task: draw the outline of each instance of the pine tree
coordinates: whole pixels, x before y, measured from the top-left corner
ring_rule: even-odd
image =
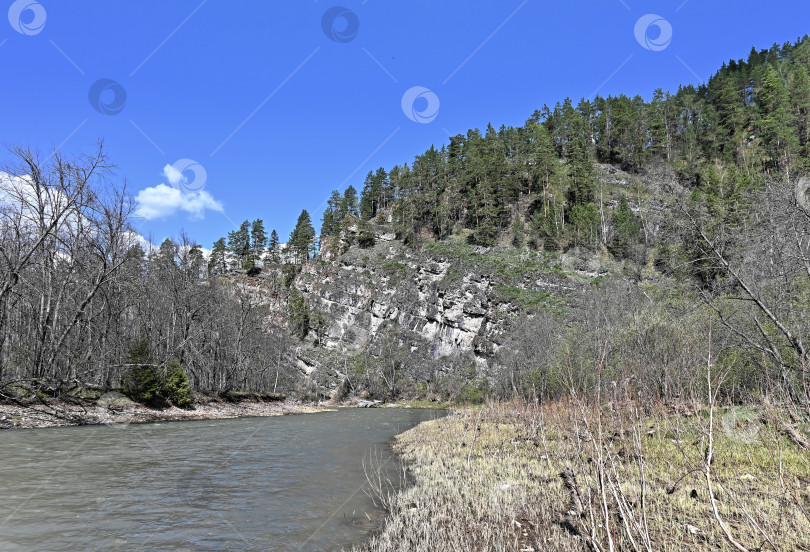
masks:
[[[293,251],[296,257],[299,262],[304,262],[310,258],[310,254],[314,253],[316,236],[309,213],[304,209],[299,216],[296,226],[292,232],[289,240],[288,245]]]
[[[188,254],[184,258],[184,262],[183,267],[187,274],[193,279],[199,278],[204,276],[205,258],[201,246],[195,244],[188,250]]]
[[[375,243],[375,236],[369,222],[365,220],[361,220],[358,226],[358,245],[362,248],[367,248],[372,247]]]
[[[280,242],[279,237],[275,229],[273,229],[270,236],[268,246],[269,250],[267,255],[271,263],[276,264],[280,261],[279,252]]]
[[[238,230],[229,232],[227,242],[229,251],[234,255],[235,267],[242,268],[250,268],[244,265],[247,263],[250,250],[250,222],[246,219],[240,226]]]
[[[669,92],[665,93],[659,88],[654,91],[650,111],[649,109],[650,129],[650,146],[655,154],[670,161],[672,160],[672,136],[673,129],[672,125],[671,108],[672,98]]]
[[[209,259],[208,267],[210,275],[224,275],[227,271],[227,246],[224,238],[221,238],[214,242]]]
[[[537,211],[533,216],[531,222],[532,229],[541,241],[544,249],[550,251],[554,251],[558,249],[560,245],[560,238],[562,234],[562,230],[561,221],[562,217],[558,215],[555,201],[549,203],[548,207],[542,211]]]
[[[360,215],[364,220],[368,220],[377,216],[378,212],[387,206],[387,200],[386,196],[388,191],[389,185],[388,175],[384,168],[380,167],[376,172],[369,172],[366,178],[360,201]]]
[[[341,210],[342,199],[338,190],[333,190],[327,202],[327,206],[323,214],[321,232],[321,237],[326,237],[338,234],[340,231],[340,227],[342,220],[342,208]]]
[[[593,202],[588,203],[574,205],[570,212],[571,224],[574,230],[576,243],[590,247],[596,246],[599,223],[600,219],[598,210]]]
[[[376,207],[374,215],[375,217],[380,211],[388,208],[390,201],[390,180],[387,171],[382,167],[377,169],[375,174],[377,193]]]
[[[150,261],[150,266],[154,266],[157,270],[170,273],[175,271],[178,267],[178,263],[179,249],[176,243],[170,238],[166,238],[161,244],[151,260]]]
[[[794,130],[796,125],[796,118],[791,108],[790,98],[783,78],[772,65],[767,65],[763,77],[758,100],[760,107],[761,118],[760,125],[763,135],[763,139],[769,154],[771,165],[778,170],[785,171],[789,177],[792,159],[798,150],[798,137]]]
[[[558,164],[558,159],[549,132],[544,126],[533,121],[528,122],[530,134],[531,144],[531,156],[533,164],[533,176],[546,197],[550,184]]]
[[[252,260],[252,264],[255,264],[255,261],[261,259],[267,244],[267,235],[262,219],[257,219],[252,223],[251,230],[251,240]]]
[[[567,118],[569,119],[567,152],[570,169],[570,177],[569,200],[572,206],[583,205],[593,201],[594,197],[593,168],[590,153],[590,144],[589,140],[590,130],[584,119],[578,111],[570,107],[570,100],[567,100]]]
[[[797,131],[801,148],[801,157],[807,165],[810,155],[810,75],[807,68],[803,65],[799,64],[796,68],[790,86],[790,94],[797,125]]]
[[[341,205],[341,214],[340,218],[342,221],[345,216],[351,215],[356,217],[359,216],[359,210],[357,192],[354,187],[350,185],[345,191]]]
[[[292,287],[288,305],[288,318],[290,330],[292,334],[302,340],[305,339],[310,329],[310,321],[309,310],[305,299],[301,293]]]
[[[611,251],[617,256],[621,258],[625,258],[629,257],[633,246],[638,239],[641,227],[634,213],[630,208],[625,196],[622,196],[619,204],[613,214],[611,224],[613,228],[613,236],[610,246]]]
[[[376,186],[376,182],[374,177],[374,173],[370,171],[367,175],[364,184],[359,203],[360,215],[363,220],[371,219],[375,214],[375,202],[377,194]]]

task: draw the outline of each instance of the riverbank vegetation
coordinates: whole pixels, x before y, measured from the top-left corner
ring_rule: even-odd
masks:
[[[795,422],[803,417],[785,405],[764,403],[754,407],[720,407],[698,403],[665,404],[631,400],[621,390],[601,401],[572,398],[541,404],[530,402],[488,403],[477,409],[462,409],[447,417],[425,423],[399,436],[395,445],[409,470],[412,484],[397,494],[388,492],[383,501],[391,509],[387,524],[362,550],[377,551],[525,551],[778,550],[810,550],[810,456],[807,441],[795,434]]]

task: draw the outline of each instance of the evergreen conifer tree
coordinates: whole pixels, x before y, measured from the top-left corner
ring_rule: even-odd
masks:
[[[251,242],[252,260],[254,265],[256,260],[261,260],[267,243],[267,235],[262,219],[257,219],[252,223],[251,230]]]
[[[291,234],[288,245],[291,248],[299,262],[304,262],[310,258],[310,254],[314,252],[316,236],[315,231],[312,225],[310,216],[307,210],[302,210],[295,227]]]

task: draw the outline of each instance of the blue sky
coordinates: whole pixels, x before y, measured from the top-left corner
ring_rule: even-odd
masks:
[[[5,79],[0,90],[2,143],[28,145],[45,154],[56,147],[68,155],[90,150],[102,138],[120,178],[126,178],[130,192],[143,201],[139,231],[156,242],[184,230],[206,248],[244,219],[261,218],[285,240],[303,207],[318,221],[329,191],[353,185],[360,190],[367,171],[409,162],[422,151],[470,128],[522,124],[534,110],[563,99],[623,93],[649,98],[655,87],[675,91],[679,84],[700,83],[729,58],[746,58],[752,45],[760,48],[795,39],[810,31],[810,3],[805,1],[615,0],[553,2],[536,0],[465,1],[382,0],[298,0],[294,1],[156,0],[120,1],[100,0],[2,0],[9,11],[8,22],[0,20],[0,61]]]

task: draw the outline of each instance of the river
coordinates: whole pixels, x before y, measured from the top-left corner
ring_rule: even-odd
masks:
[[[441,416],[441,411],[413,409],[344,409],[334,412],[274,417],[195,421],[121,426],[97,426],[0,431],[0,550],[11,551],[248,550],[339,550],[363,540],[381,515],[364,491],[367,483],[362,464],[381,458],[389,475],[397,481],[398,461],[390,455],[391,438],[423,421]]]

